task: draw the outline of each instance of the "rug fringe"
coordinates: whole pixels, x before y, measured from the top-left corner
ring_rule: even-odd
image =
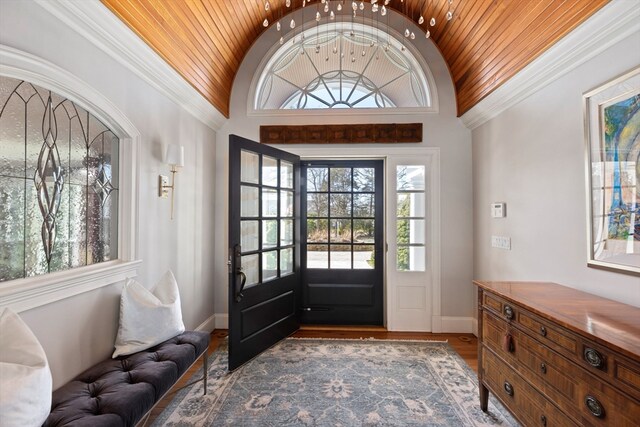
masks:
[[[316,338],[312,337],[289,337],[285,339],[292,340],[315,340],[338,341],[348,341],[355,342],[370,341],[387,342],[394,343],[392,342],[409,343],[448,343],[448,339],[446,340],[427,340],[405,339],[384,339],[372,337],[364,338],[326,338],[320,337]]]

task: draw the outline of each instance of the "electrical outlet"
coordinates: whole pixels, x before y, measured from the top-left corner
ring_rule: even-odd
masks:
[[[491,240],[491,244],[493,248],[495,248],[507,250],[511,250],[511,241],[510,237],[496,236],[492,236]]]
[[[169,184],[168,177],[163,175],[159,175],[159,189],[158,196],[162,198],[168,198],[169,194],[168,188],[166,188]]]

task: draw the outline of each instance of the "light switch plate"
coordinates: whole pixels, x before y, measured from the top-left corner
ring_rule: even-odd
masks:
[[[496,236],[492,236],[491,240],[491,244],[493,248],[495,248],[507,250],[511,250],[511,241],[510,237]]]
[[[159,197],[164,198],[168,198],[169,194],[169,189],[165,187],[169,185],[168,177],[167,176],[159,175],[159,191],[158,193]]]

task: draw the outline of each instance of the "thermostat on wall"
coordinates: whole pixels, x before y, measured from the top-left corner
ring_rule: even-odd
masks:
[[[492,217],[495,218],[502,218],[506,217],[506,204],[502,202],[498,202],[500,203],[492,203],[491,208]]]

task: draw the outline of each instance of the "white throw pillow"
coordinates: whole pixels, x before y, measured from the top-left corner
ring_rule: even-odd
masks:
[[[49,414],[51,408],[52,390],[52,378],[47,359],[42,347],[33,333],[17,314],[8,308],[0,309],[0,426],[41,426]]]
[[[148,290],[135,280],[128,279],[122,291],[120,307],[120,319],[113,358],[123,355],[129,355],[147,349],[167,340],[185,331],[182,319],[181,306],[178,286],[175,278],[171,271],[167,271],[152,290]]]

